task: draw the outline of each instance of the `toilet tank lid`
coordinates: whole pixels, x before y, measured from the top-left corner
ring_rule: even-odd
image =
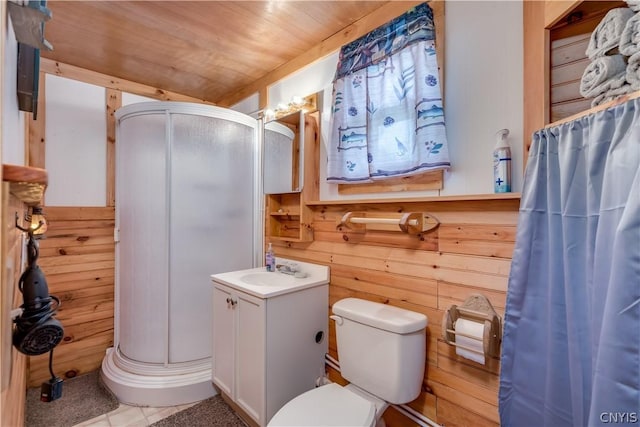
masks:
[[[427,317],[423,314],[388,305],[360,299],[356,298],[346,298],[336,302],[332,308],[333,313],[356,322],[362,323],[374,327],[396,333],[403,334],[411,333],[425,328],[427,324]]]

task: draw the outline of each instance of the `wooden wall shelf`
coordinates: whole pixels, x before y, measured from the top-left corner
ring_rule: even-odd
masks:
[[[411,203],[451,202],[478,201],[511,200],[520,200],[521,193],[498,193],[496,194],[481,194],[471,195],[449,196],[439,196],[416,198],[400,198],[378,199],[346,199],[338,200],[310,201],[305,204],[310,207],[319,206],[342,205],[384,204]]]
[[[2,164],[2,176],[4,181],[10,183],[9,192],[28,205],[37,205],[41,202],[48,183],[48,174],[45,169],[16,165]]]

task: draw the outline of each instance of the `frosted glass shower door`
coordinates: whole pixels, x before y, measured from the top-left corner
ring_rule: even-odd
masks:
[[[202,400],[217,394],[211,380],[213,287],[210,278],[212,274],[255,267],[261,247],[263,224],[261,217],[264,204],[259,177],[261,148],[256,120],[247,115],[219,107],[183,102],[143,102],[122,107],[116,111],[116,255],[114,349],[106,352],[101,371],[105,383],[121,401],[144,406],[170,406]]]
[[[167,146],[165,113],[147,114],[128,117],[120,122],[117,150],[117,225],[121,239],[117,245],[117,258],[118,292],[116,301],[118,313],[116,317],[120,351],[127,357],[134,360],[153,363],[163,363],[166,357],[167,337],[166,329],[168,272],[167,191]]]
[[[171,284],[169,290],[169,363],[178,363],[211,357],[212,291],[210,275],[220,272],[252,268],[254,256],[253,240],[254,226],[254,187],[255,127],[220,118],[172,113],[171,173],[170,182],[170,232],[169,275]]]
[[[119,242],[116,247],[116,343],[122,356],[131,361],[162,366],[181,364],[180,369],[192,370],[210,366],[207,360],[211,357],[212,297],[211,274],[254,267],[255,262],[258,194],[256,187],[257,143],[257,122],[248,116],[220,108],[183,103],[143,103],[119,109],[116,155],[116,225],[119,230]],[[126,365],[137,372],[146,373],[150,367],[133,364]]]

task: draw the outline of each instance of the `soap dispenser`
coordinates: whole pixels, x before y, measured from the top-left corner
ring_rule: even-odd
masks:
[[[277,269],[275,268],[276,264],[275,255],[272,247],[272,243],[268,243],[268,248],[265,255],[265,261],[266,271],[271,272],[273,272]]]
[[[500,193],[511,192],[511,151],[507,139],[509,133],[509,129],[502,129],[496,133],[497,141],[493,153],[493,168],[494,190],[495,193]]]

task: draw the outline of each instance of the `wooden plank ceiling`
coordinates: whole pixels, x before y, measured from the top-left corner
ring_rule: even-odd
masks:
[[[42,52],[43,57],[120,78],[180,93],[212,102],[225,98],[289,61],[388,2],[384,1],[76,1],[50,0],[47,5],[54,15],[45,25],[45,37],[55,48],[50,52]]]

